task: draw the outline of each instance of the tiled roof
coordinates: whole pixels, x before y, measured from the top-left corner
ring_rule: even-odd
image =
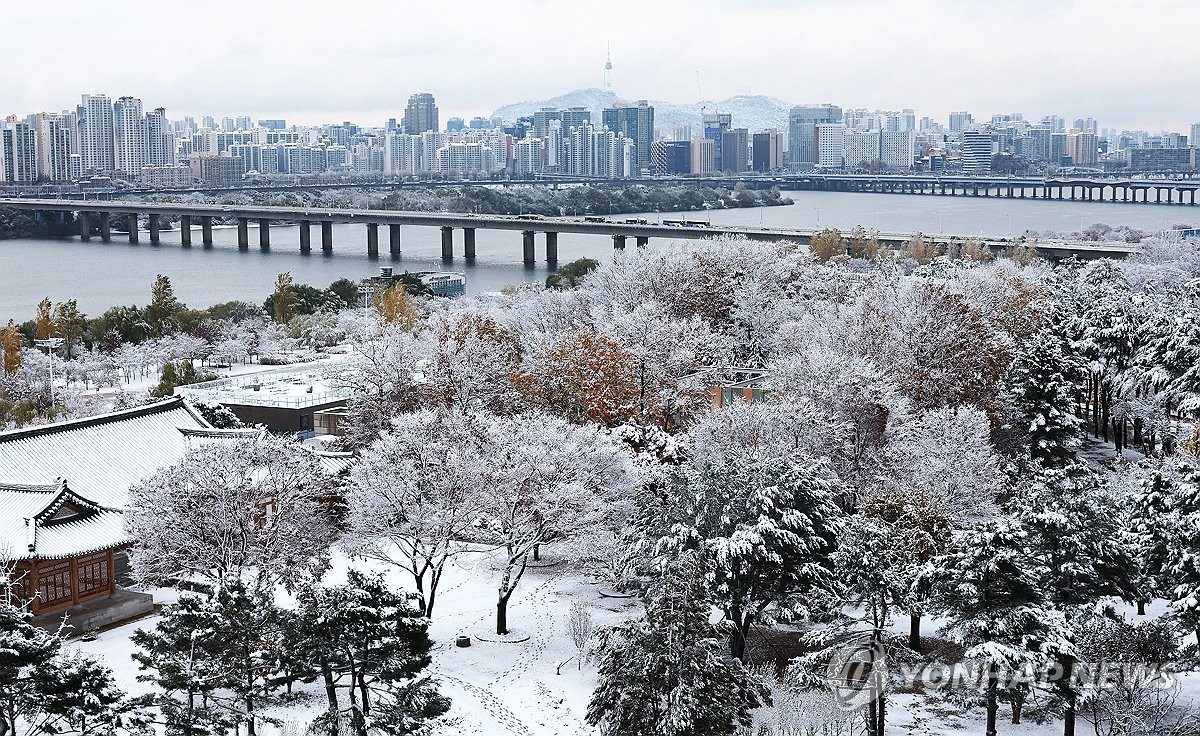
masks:
[[[181,459],[188,448],[188,439],[179,428],[209,430],[210,426],[179,397],[149,405],[83,419],[0,433],[0,483],[13,484],[46,485],[58,478],[67,478],[72,490],[102,506],[112,509],[124,508],[128,501],[128,489],[134,484]],[[0,515],[8,516],[9,509],[0,506]]]
[[[0,483],[0,553],[10,560],[64,558],[120,546],[130,541],[124,529],[123,515],[119,510],[104,508],[71,490],[60,480],[48,485]],[[80,515],[57,520],[54,515],[66,503],[72,503]]]

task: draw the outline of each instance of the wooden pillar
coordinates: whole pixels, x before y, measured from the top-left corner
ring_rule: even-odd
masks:
[[[476,256],[476,228],[469,227],[463,229],[464,249],[464,256],[468,259],[474,259]]]
[[[78,583],[78,561],[76,557],[72,557],[69,561],[69,583],[71,594],[71,605],[78,603],[79,584]]]
[[[108,596],[111,597],[115,595],[117,590],[116,581],[115,556],[113,549],[108,549],[107,554],[108,584]]]

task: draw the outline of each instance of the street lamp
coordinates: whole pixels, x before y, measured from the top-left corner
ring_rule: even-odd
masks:
[[[48,348],[49,368],[50,403],[52,408],[55,402],[54,391],[53,358],[54,350],[62,346],[65,342],[63,338],[57,337],[51,337],[46,339],[35,339],[34,344],[39,347],[43,347]]]

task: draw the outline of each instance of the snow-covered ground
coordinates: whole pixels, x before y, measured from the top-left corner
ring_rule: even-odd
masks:
[[[585,708],[596,683],[596,659],[579,664],[573,659],[575,649],[565,623],[572,601],[582,601],[590,606],[597,629],[641,614],[637,600],[605,596],[606,583],[561,564],[529,568],[509,604],[509,629],[529,639],[514,643],[483,642],[477,637],[494,638],[498,561],[493,553],[467,552],[450,562],[439,591],[430,633],[435,642],[431,672],[454,705],[434,733],[438,736],[477,734],[488,736],[550,736],[599,733],[584,723]],[[945,699],[946,692],[932,688],[926,692],[894,694],[889,700],[887,733],[893,736],[951,736],[982,733],[984,713],[978,708],[965,712]],[[103,658],[114,671],[119,686],[131,694],[147,692],[149,685],[137,681],[138,669],[129,656],[133,648],[129,640],[135,630],[154,626],[153,617],[101,633],[96,640],[76,643],[81,650]],[[314,695],[309,702],[277,714],[284,722],[283,728],[259,728],[264,736],[300,736],[325,703],[317,684],[299,687]],[[381,570],[396,590],[413,590],[412,582],[402,571],[351,558],[338,553],[325,581],[332,586],[344,582],[347,569]],[[1000,733],[1015,736],[1052,736],[1062,732],[1062,722],[1010,724],[1008,706],[1001,706]],[[1200,705],[1200,678],[1195,673],[1184,677],[1182,699]],[[156,601],[169,602],[176,598],[175,590],[155,590]],[[458,635],[472,636],[472,646],[462,649],[453,643]],[[934,634],[937,622],[925,622],[924,634]],[[902,635],[908,622],[895,622],[894,632]],[[1163,612],[1161,604],[1148,610],[1150,618]],[[1091,726],[1080,720],[1079,733],[1090,732]],[[1135,621],[1131,611],[1121,611]]]
[[[516,643],[491,643],[475,638],[494,636],[498,571],[493,554],[468,552],[450,563],[440,586],[430,633],[435,642],[434,661],[430,673],[440,681],[440,690],[454,701],[451,709],[436,732],[440,736],[467,734],[544,736],[595,733],[583,723],[587,702],[596,683],[595,660],[578,665],[573,659],[556,674],[558,664],[575,656],[575,648],[566,628],[566,616],[572,602],[579,600],[590,604],[597,629],[640,615],[640,606],[631,599],[602,596],[603,582],[560,565],[529,568],[509,603],[509,629],[529,636],[528,640]],[[156,618],[149,618],[101,633],[94,641],[76,643],[81,650],[102,657],[113,670],[119,687],[132,694],[148,692],[150,685],[137,681],[138,668],[129,655],[134,648],[128,639],[139,628],[153,628]],[[300,706],[280,715],[286,723],[281,734],[299,735],[325,703],[315,684],[307,689],[316,695],[308,707]],[[349,566],[364,570],[380,569],[371,563],[336,555],[326,582],[340,585]],[[396,589],[413,590],[411,580],[395,569],[381,569]],[[156,601],[167,602],[175,598],[174,590],[156,590]],[[473,637],[470,648],[455,647],[455,637],[464,634]],[[271,736],[272,728],[261,732]]]

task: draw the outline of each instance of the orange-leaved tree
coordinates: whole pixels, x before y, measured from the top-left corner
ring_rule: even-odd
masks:
[[[595,422],[610,425],[618,424],[638,413],[639,385],[636,379],[631,356],[614,339],[587,328],[581,328],[544,345],[531,356],[523,371],[514,377],[514,383],[528,402],[576,423]]]

